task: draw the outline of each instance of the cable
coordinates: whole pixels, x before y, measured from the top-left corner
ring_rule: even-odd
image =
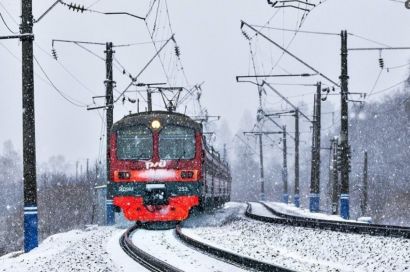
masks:
[[[33,56],[34,59],[37,64],[44,75],[47,79],[51,85],[57,92],[62,97],[67,101],[73,105],[77,107],[84,108],[86,108],[86,104],[83,104],[76,101],[77,102],[72,101],[75,99],[69,98],[68,99],[68,95],[64,94],[61,90],[58,89],[49,77],[39,62],[35,56]]]
[[[383,69],[380,69],[380,71],[375,81],[371,90],[367,96],[368,97],[372,94],[375,89],[376,86],[380,78],[383,71]]]
[[[86,7],[88,9],[100,2],[102,0],[97,0],[95,1]]]
[[[147,13],[145,17],[148,18],[153,9],[154,6],[157,0],[153,0],[152,4],[151,4]]]
[[[364,40],[377,44],[383,46],[390,47],[392,46],[376,41],[369,38],[367,38],[363,36],[351,33],[349,33],[347,34]]]
[[[86,51],[93,55],[101,60],[105,62],[105,59],[92,51],[84,46],[77,42],[74,42],[74,44],[75,44]]]
[[[146,21],[145,20],[145,24],[153,45],[160,61],[162,68],[163,71],[165,75],[166,79],[169,85],[170,83],[170,82],[168,74],[166,72],[164,64],[160,55],[159,53],[158,55],[158,49],[154,41],[153,35],[151,33],[148,25]]]
[[[401,81],[387,88],[373,92],[372,95],[373,95],[377,94],[382,93],[398,86],[408,81],[407,79],[402,81]],[[368,96],[370,96],[369,94]]]
[[[62,67],[64,71],[68,74],[80,85],[86,90],[92,94],[95,95],[95,93],[92,89],[88,87],[66,67],[61,61],[57,60],[57,63]],[[54,60],[53,56],[52,56],[36,42],[33,43],[37,46],[35,47],[39,48],[45,54]]]
[[[19,32],[13,31],[8,25],[3,17],[3,16],[0,12],[0,15],[1,19],[8,30],[13,34],[19,34]]]
[[[312,34],[321,35],[336,36],[340,36],[340,34],[338,33],[325,32],[315,31],[300,30],[296,29],[282,28],[266,26],[256,25],[252,25],[252,26],[261,28],[262,29],[269,29],[281,31],[297,33]]]
[[[0,5],[11,19],[18,27],[19,24],[9,12],[5,6],[1,3],[1,2],[0,0]]]
[[[180,54],[176,52],[176,53],[179,63],[180,64],[182,73],[188,87],[190,85],[189,80],[187,78],[184,67],[183,66],[180,56]],[[167,17],[168,19],[168,23],[171,33],[174,33],[171,23],[170,15],[168,6],[167,1],[168,0],[165,0],[165,4]],[[176,40],[174,40],[175,44],[175,49],[177,52],[177,48],[179,48],[176,42]]]

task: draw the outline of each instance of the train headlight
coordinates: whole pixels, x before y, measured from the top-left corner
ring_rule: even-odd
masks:
[[[189,179],[193,178],[194,174],[194,172],[192,171],[182,171],[181,174],[181,178],[185,179]]]
[[[154,129],[159,129],[161,127],[161,123],[157,120],[153,120],[151,124],[151,127]]]
[[[129,179],[131,175],[129,174],[131,173],[124,171],[120,171],[122,172],[118,172],[118,177],[121,179]]]

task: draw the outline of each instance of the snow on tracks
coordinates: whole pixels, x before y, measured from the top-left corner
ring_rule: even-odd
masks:
[[[175,230],[157,231],[139,229],[132,234],[132,241],[139,249],[172,266],[180,269],[184,271],[217,271],[224,272],[246,271],[242,269],[214,258],[189,247],[176,237]]]
[[[240,220],[218,227],[201,227],[193,229],[184,228],[183,232],[187,235],[212,246],[232,251],[238,254],[298,271],[410,271],[410,243],[408,239],[385,237],[379,237],[356,234],[349,234],[324,230],[319,230],[282,225],[270,224],[249,220]]]

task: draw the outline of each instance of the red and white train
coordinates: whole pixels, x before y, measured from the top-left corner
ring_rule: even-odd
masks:
[[[228,164],[221,159],[218,153],[206,145],[202,125],[189,117],[179,113],[163,111],[153,111],[128,115],[113,125],[110,137],[110,174],[108,186],[108,196],[113,199],[113,204],[122,211],[128,220],[140,222],[155,222],[182,221],[188,217],[192,209],[196,208],[205,209],[219,206],[230,200],[231,184],[232,180]]]

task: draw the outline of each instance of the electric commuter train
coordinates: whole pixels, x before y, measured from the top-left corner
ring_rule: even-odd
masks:
[[[108,186],[108,194],[117,210],[121,210],[128,220],[139,222],[168,222],[185,220],[193,209],[206,209],[219,206],[230,200],[231,186],[232,180],[228,164],[222,160],[218,152],[206,144],[202,125],[184,114],[165,111],[152,111],[128,115],[114,124],[111,131],[109,152],[110,160],[110,174]]]

